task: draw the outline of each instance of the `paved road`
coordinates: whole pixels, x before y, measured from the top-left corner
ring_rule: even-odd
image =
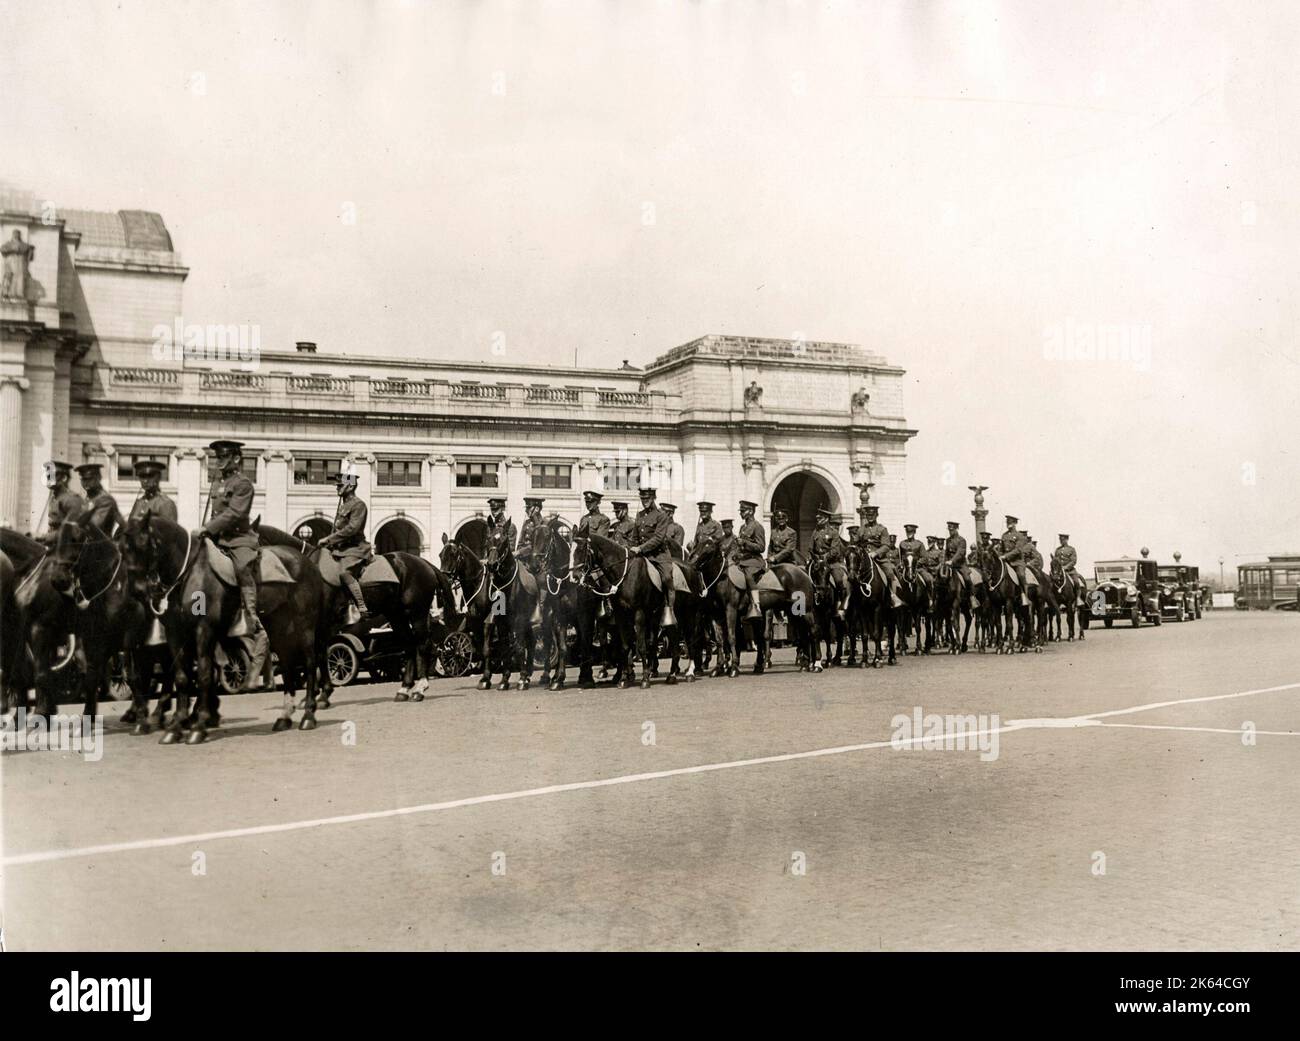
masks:
[[[476,692],[471,681],[442,681],[425,704],[393,704],[393,684],[344,688],[316,732],[270,734],[278,695],[228,699],[229,720],[206,746],[161,746],[111,722],[100,762],[61,752],[7,752],[3,759],[5,936],[9,949],[283,949],[828,948],[881,949],[1300,948],[1300,617],[1231,613],[1180,626],[1091,632],[1084,644],[1056,645],[1043,655],[910,658],[894,669],[799,675],[787,665],[768,675],[632,691]],[[986,714],[997,758],[971,751],[888,748],[894,716],[922,713]],[[1252,746],[1240,736],[1246,722],[1260,733]]]

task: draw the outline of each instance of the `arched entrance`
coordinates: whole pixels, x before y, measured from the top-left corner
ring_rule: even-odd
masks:
[[[320,539],[331,532],[332,524],[323,517],[310,517],[300,523],[293,529],[292,534],[296,537],[304,540],[312,545],[316,545]]]
[[[422,537],[417,527],[411,522],[402,518],[395,518],[385,523],[376,531],[374,545],[375,553],[406,552],[418,555],[422,552]]]
[[[778,483],[772,495],[771,510],[783,509],[788,513],[791,526],[798,532],[798,544],[801,551],[806,554],[811,544],[811,537],[816,525],[816,511],[821,507],[836,512],[839,508],[838,496],[826,480],[813,471],[798,471],[787,476]]]

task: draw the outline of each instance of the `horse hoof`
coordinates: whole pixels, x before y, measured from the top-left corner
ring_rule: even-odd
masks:
[[[425,695],[421,692],[413,692],[410,698],[411,701],[416,703],[421,702],[425,699]]]
[[[120,720],[121,723],[127,725],[134,724],[137,720],[137,714],[134,709],[128,709],[123,714]]]
[[[685,682],[689,683],[693,683],[697,681],[697,676],[693,673],[688,673],[685,677]]]
[[[194,728],[186,737],[186,744],[191,745],[196,745],[204,742],[207,738],[207,733],[205,729],[199,728]]]
[[[292,720],[287,717],[279,717],[273,725],[272,732],[277,733],[290,729],[292,726]]]
[[[151,732],[151,728],[147,722],[137,722],[132,730],[132,736],[141,736],[149,734]]]
[[[524,691],[530,689],[531,685],[530,681],[526,679],[522,679],[517,682],[517,689],[520,691]]]
[[[547,691],[554,692],[561,689],[560,683],[553,681],[547,685]]]
[[[407,692],[399,690],[395,695],[394,700],[396,702],[406,702],[410,700],[410,696]],[[482,685],[480,685],[480,689],[482,689]]]
[[[617,689],[625,689],[629,686],[629,682],[626,680],[620,680],[617,684]]]
[[[551,685],[551,678],[549,674],[545,674],[539,678],[538,685],[550,689]]]
[[[824,671],[824,667],[819,663],[818,663],[813,666],[812,672],[820,674]]]
[[[301,731],[308,731],[317,729],[317,722],[313,715],[308,715],[303,717],[299,723],[298,728]]]
[[[665,680],[665,685],[676,685],[678,682],[678,676],[675,674],[669,674]]]
[[[481,680],[476,684],[476,689],[481,690],[485,690],[490,689],[490,681],[486,680]]]
[[[162,736],[159,743],[165,745],[170,745],[178,743],[182,737],[178,731],[169,728]]]
[[[650,678],[646,677],[641,681],[640,685],[641,689],[645,690],[650,688]]]

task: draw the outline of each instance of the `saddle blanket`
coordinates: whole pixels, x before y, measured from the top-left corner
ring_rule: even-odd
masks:
[[[293,583],[295,580],[273,547],[264,547],[259,555],[260,559],[260,582],[265,583]],[[209,567],[223,584],[234,587],[238,585],[232,560],[217,546],[209,540],[205,540],[205,544]],[[292,552],[287,549],[281,552]]]
[[[385,557],[377,555],[364,569],[358,581],[363,585],[374,585],[388,583],[399,584],[400,580]],[[341,583],[342,566],[329,552],[323,551],[318,555],[317,562],[318,568],[325,582],[332,587],[338,588]]]
[[[688,581],[681,567],[675,561],[672,566],[675,592],[690,592],[690,587]],[[652,582],[658,590],[662,591],[662,580],[657,567],[650,566],[647,570]]]
[[[756,589],[783,593],[784,589],[779,579],[771,570],[766,570],[760,577],[755,585]],[[737,565],[728,566],[728,580],[739,589],[749,588],[745,571]]]

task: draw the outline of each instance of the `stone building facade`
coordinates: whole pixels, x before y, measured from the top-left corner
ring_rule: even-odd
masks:
[[[24,295],[0,300],[0,452],[0,523],[23,530],[41,530],[46,501],[41,464],[48,458],[103,462],[107,486],[126,511],[138,490],[130,468],[139,457],[157,458],[168,466],[162,487],[177,500],[183,523],[198,525],[209,485],[204,445],[220,435],[243,439],[257,493],[255,508],[267,523],[291,530],[327,531],[336,500],[327,475],[346,465],[358,472],[360,495],[370,503],[371,538],[380,550],[410,549],[434,556],[442,537],[485,513],[487,496],[497,490],[519,518],[524,495],[543,495],[547,510],[576,520],[586,488],[635,503],[639,482],[653,481],[690,532],[700,498],[717,502],[716,516],[736,516],[737,499],[754,499],[766,523],[776,505],[789,509],[805,545],[818,505],[850,516],[866,481],[886,523],[900,524],[906,505],[905,452],[912,431],[903,419],[902,370],[862,347],[847,344],[709,335],[668,351],[645,368],[571,368],[455,361],[427,358],[325,353],[304,342],[291,350],[260,350],[255,329],[179,326],[186,269],[160,216],[147,212],[56,211],[13,191],[0,194],[0,235],[10,241],[15,230],[33,248]]]

